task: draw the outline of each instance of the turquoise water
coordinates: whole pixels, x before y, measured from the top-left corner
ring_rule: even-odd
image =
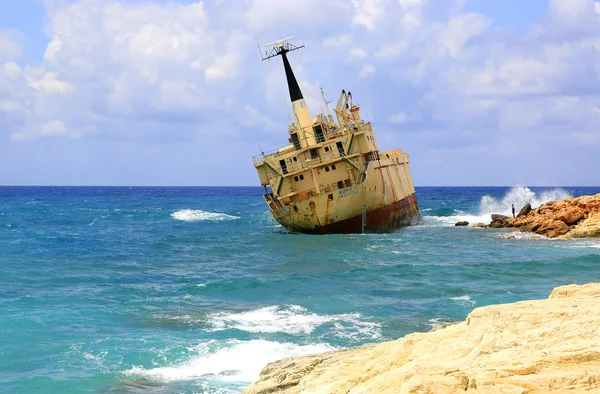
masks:
[[[261,188],[72,188],[0,187],[0,392],[17,393],[235,393],[256,378],[263,365],[283,357],[357,346],[394,339],[414,331],[427,331],[437,324],[461,320],[476,306],[546,297],[557,285],[600,281],[600,240],[550,240],[504,230],[453,227],[457,220],[488,221],[491,212],[508,213],[512,202],[519,207],[528,202],[538,205],[549,200],[600,192],[600,188],[417,188],[417,192],[424,223],[389,234],[307,236],[287,233],[273,220],[260,196]]]

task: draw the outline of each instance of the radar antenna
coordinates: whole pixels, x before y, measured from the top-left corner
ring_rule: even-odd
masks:
[[[297,46],[287,42],[295,38],[293,35],[289,37],[264,45],[267,47],[273,47],[270,52],[265,50],[265,57],[262,57],[262,60],[267,60],[279,55],[299,49],[304,48],[304,44]]]

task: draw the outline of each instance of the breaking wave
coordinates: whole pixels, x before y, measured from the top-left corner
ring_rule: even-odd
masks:
[[[226,214],[222,213],[213,212],[209,212],[201,210],[184,209],[171,213],[171,217],[178,220],[185,221],[219,221],[236,220],[241,218],[239,217]]]
[[[427,210],[422,211],[426,223],[449,225],[461,221],[466,221],[472,224],[479,223],[490,224],[492,214],[500,214],[508,216],[512,215],[511,208],[511,204],[515,205],[517,212],[528,203],[531,204],[532,208],[536,208],[550,201],[556,201],[571,197],[568,192],[560,188],[547,190],[537,194],[527,187],[521,186],[515,186],[508,191],[502,198],[497,198],[487,195],[482,198],[479,204],[479,208],[477,213],[470,214],[459,210],[446,208]]]
[[[352,339],[362,338],[367,339],[375,339],[381,337],[381,328],[379,324],[361,320],[361,314],[357,313],[334,315],[320,315],[309,311],[301,306],[289,305],[284,307],[276,306],[270,306],[239,313],[218,313],[210,315],[208,320],[209,330],[218,331],[229,329],[236,329],[253,333],[272,333],[281,332],[289,334],[308,334],[314,331],[317,327],[327,324],[332,324],[337,336]]]
[[[142,366],[136,366],[123,372],[126,376],[136,378],[143,378],[161,383],[202,378],[216,378],[224,381],[251,382],[258,379],[260,372],[264,366],[271,362],[288,357],[319,353],[337,349],[327,344],[315,344],[299,345],[291,343],[282,343],[263,340],[252,340],[248,341],[230,340],[219,342],[213,340],[190,349],[198,355],[181,364],[146,369]]]
[[[532,208],[536,208],[550,201],[556,201],[571,197],[569,193],[563,189],[555,189],[543,191],[538,195],[527,187],[521,186],[515,186],[501,199],[497,199],[490,196],[484,196],[480,203],[480,214],[490,215],[494,213],[502,214],[507,216],[511,216],[511,203],[517,207],[517,212],[528,203],[531,204]]]

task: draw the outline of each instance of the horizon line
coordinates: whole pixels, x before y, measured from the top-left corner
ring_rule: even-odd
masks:
[[[135,188],[148,188],[152,187],[163,188],[189,188],[212,187],[217,188],[252,187],[261,188],[261,185],[103,185],[99,184],[83,185],[32,185],[0,185],[0,188],[5,187],[112,187]],[[444,187],[467,188],[515,187],[593,187],[600,187],[600,185],[526,185],[519,184],[515,185],[436,185],[415,185],[414,188],[433,187]]]

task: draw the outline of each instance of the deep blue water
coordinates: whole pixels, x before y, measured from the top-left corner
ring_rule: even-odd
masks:
[[[0,187],[0,392],[19,393],[221,393],[238,392],[255,378],[266,363],[284,357],[391,340],[415,331],[426,331],[441,323],[462,320],[474,307],[544,297],[557,285],[600,281],[600,240],[549,240],[504,230],[453,227],[457,220],[488,221],[490,212],[508,213],[512,202],[519,207],[528,202],[538,205],[548,200],[600,192],[600,188],[417,188],[418,199],[424,223],[389,234],[307,236],[287,233],[271,217],[261,197],[261,188],[247,187],[230,188]]]

